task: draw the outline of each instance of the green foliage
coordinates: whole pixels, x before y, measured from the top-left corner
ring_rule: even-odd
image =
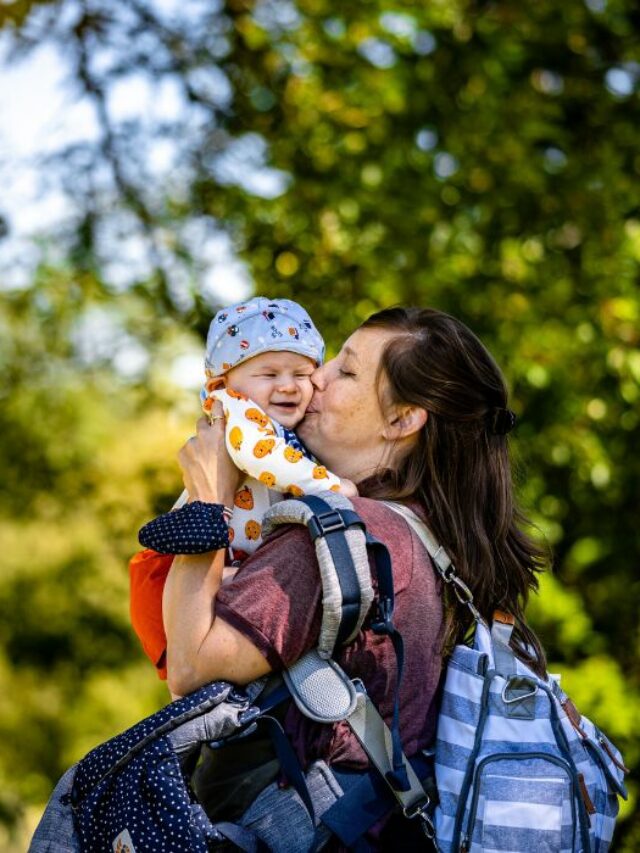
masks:
[[[137,125],[102,127],[107,143],[82,153],[95,168],[112,167],[115,191],[101,207],[79,178],[73,185],[80,226],[71,238],[66,266],[42,264],[30,290],[8,295],[0,316],[0,362],[4,379],[0,409],[3,553],[0,730],[6,753],[0,760],[0,817],[8,826],[26,806],[32,820],[56,776],[69,762],[161,701],[162,690],[143,663],[128,626],[125,565],[138,525],[180,489],[173,460],[196,406],[166,380],[172,354],[187,346],[185,328],[202,335],[214,307],[197,282],[202,260],[181,236],[191,223],[213,222],[227,231],[262,294],[293,297],[306,304],[333,349],[369,312],[397,302],[433,305],[458,315],[485,339],[507,374],[519,420],[513,444],[522,502],[554,550],[555,567],[528,611],[564,684],[580,708],[603,724],[636,770],[640,762],[633,726],[640,712],[640,675],[637,495],[640,467],[634,440],[640,418],[640,209],[638,205],[638,12],[632,0],[480,3],[469,0],[435,0],[425,4],[300,0],[294,5],[230,0],[221,9],[163,21],[153,4],[105,4],[64,31],[65,17],[52,35],[92,56],[119,57],[75,81],[96,103],[131,67],[178,79],[199,119],[161,130],[183,153],[178,181],[169,180],[150,198],[148,173],[126,168],[143,148]],[[95,309],[108,314],[150,353],[150,369],[125,382],[108,354],[88,365],[78,356],[77,323]],[[101,245],[96,224],[115,209],[141,223],[141,237],[155,246],[154,269],[125,289],[114,287],[104,257],[119,247]],[[224,158],[246,139],[264,141],[266,164],[283,175],[282,192],[258,195],[242,187],[242,163],[230,169]],[[59,12],[68,2],[5,4],[0,20],[11,22],[20,49],[49,36],[35,14]],[[230,107],[196,89],[194,74],[215,70],[224,73],[233,93]],[[617,837],[617,849],[630,852],[640,846],[640,824],[634,815],[635,787]],[[72,168],[76,151],[57,167]]]

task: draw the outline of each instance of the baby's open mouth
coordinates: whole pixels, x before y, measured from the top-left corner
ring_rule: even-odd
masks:
[[[283,408],[293,410],[297,408],[298,404],[291,402],[282,402],[278,403],[272,403],[272,405],[276,406],[279,408]]]

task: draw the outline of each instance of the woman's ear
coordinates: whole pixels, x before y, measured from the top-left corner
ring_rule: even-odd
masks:
[[[383,431],[383,436],[390,440],[396,440],[409,437],[420,431],[426,423],[428,418],[428,411],[420,407],[408,405],[394,405],[391,409],[387,417],[386,425]]]

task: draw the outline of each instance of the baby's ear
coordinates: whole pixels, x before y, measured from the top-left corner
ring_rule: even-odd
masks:
[[[222,375],[209,378],[207,384],[207,388],[212,391],[225,388],[227,387],[227,379],[226,375]]]

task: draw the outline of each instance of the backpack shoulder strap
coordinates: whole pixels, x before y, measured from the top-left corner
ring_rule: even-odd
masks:
[[[482,622],[482,616],[475,606],[472,592],[457,574],[451,558],[443,546],[439,544],[426,524],[415,512],[405,505],[390,501],[384,501],[386,506],[404,518],[422,542],[430,556],[438,573],[444,582],[450,585],[458,601],[468,608],[476,622]]]
[[[415,512],[405,505],[396,502],[388,501],[383,502],[390,509],[405,519],[421,541],[441,574],[447,570],[452,565],[452,560],[446,551],[437,541],[426,524]]]
[[[320,657],[327,659],[331,657],[336,647],[353,641],[359,632],[374,598],[364,525],[348,498],[328,491],[321,496],[309,496],[277,502],[266,512],[263,521],[263,532],[267,534],[280,524],[301,524],[307,527],[314,543],[319,566],[323,593],[322,602],[323,606],[322,623],[317,650]]]

